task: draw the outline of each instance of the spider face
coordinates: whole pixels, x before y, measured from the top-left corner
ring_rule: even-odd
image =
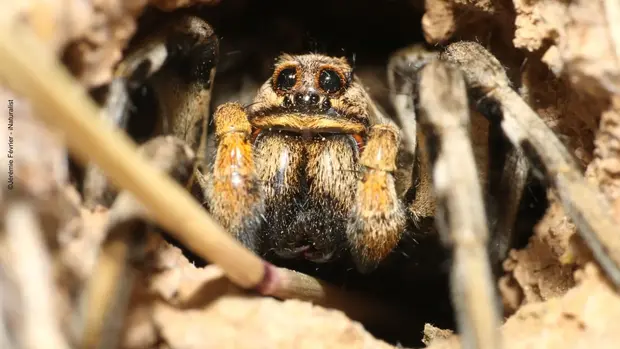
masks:
[[[346,250],[346,229],[350,207],[354,200],[354,194],[359,171],[359,151],[369,125],[368,100],[360,85],[352,80],[352,69],[343,58],[337,58],[314,54],[296,56],[282,55],[275,65],[272,77],[263,84],[248,111],[248,120],[253,128],[252,145],[258,179],[263,185],[265,220],[259,233],[264,245],[262,250],[273,252],[280,258],[301,258],[320,263],[329,261],[339,256],[341,251]]]
[[[250,124],[257,129],[274,129],[307,134],[329,133],[352,134],[363,134],[369,125],[368,104],[361,86],[353,80],[352,69],[344,58],[329,57],[316,54],[297,55],[283,55],[278,59],[272,76],[260,89],[248,111]]]

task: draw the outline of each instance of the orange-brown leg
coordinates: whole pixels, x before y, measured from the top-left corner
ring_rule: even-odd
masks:
[[[263,209],[262,200],[262,192],[256,174],[251,142],[251,126],[247,119],[247,115],[241,105],[237,103],[227,103],[219,106],[214,115],[215,129],[217,140],[217,148],[212,170],[205,193],[211,214],[232,234],[245,245],[256,252],[259,246],[256,231],[260,226]]]
[[[396,158],[400,140],[399,131],[395,126],[388,124],[382,124],[371,127],[366,144],[360,159],[360,163],[363,167],[363,174],[357,185],[357,191],[348,226],[347,235],[351,245],[351,253],[359,271],[368,272],[376,268],[381,261],[394,249],[400,240],[405,224],[405,214],[395,189],[394,179],[392,174],[396,169]]]

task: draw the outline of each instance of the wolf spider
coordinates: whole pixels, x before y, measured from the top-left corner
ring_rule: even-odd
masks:
[[[161,30],[128,54],[119,67],[103,109],[120,125],[126,124],[129,89],[148,80],[159,101],[158,133],[174,134],[196,150],[199,158],[206,158],[209,141],[215,145],[210,166],[197,166],[194,170],[194,183],[199,185],[198,195],[205,198],[207,210],[246,247],[265,257],[298,258],[320,263],[348,257],[362,274],[373,271],[399,245],[406,225],[415,226],[425,218],[433,217],[443,243],[452,253],[451,289],[460,331],[468,348],[498,348],[499,315],[487,246],[496,246],[495,260],[506,254],[530,163],[543,172],[545,180],[552,186],[602,267],[616,284],[620,284],[618,248],[614,245],[614,223],[605,204],[585,181],[573,158],[554,134],[513,89],[500,62],[480,45],[472,42],[456,42],[436,53],[410,48],[395,53],[387,66],[390,95],[402,132],[370,96],[346,59],[315,54],[283,55],[276,62],[272,77],[261,86],[250,106],[230,102],[217,107],[213,116],[215,138],[206,139],[209,102],[218,54],[218,41],[212,28],[200,18],[188,16]],[[491,243],[482,193],[491,189],[482,187],[475,161],[470,132],[470,104],[501,130],[511,145],[503,156],[504,171],[497,185],[502,196]],[[101,173],[90,167],[85,180],[86,202],[106,204],[109,191]],[[397,171],[409,173],[408,190],[399,190]],[[414,154],[415,162],[402,165],[398,156],[402,151]]]

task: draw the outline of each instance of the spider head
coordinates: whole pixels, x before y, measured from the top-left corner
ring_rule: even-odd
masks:
[[[248,111],[250,121],[255,128],[262,129],[269,128],[304,133],[363,133],[368,126],[369,121],[367,96],[361,85],[354,81],[352,69],[345,59],[312,54],[294,56],[285,54],[278,59],[272,76],[260,89]]]

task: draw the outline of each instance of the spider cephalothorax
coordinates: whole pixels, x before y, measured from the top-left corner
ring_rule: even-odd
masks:
[[[261,129],[269,128],[304,133],[331,133],[364,134],[369,124],[369,114],[364,91],[358,82],[354,81],[351,68],[343,58],[334,58],[316,54],[308,54],[296,56],[286,55],[281,56],[276,64],[272,78],[263,84],[248,111],[250,121],[254,127]]]

